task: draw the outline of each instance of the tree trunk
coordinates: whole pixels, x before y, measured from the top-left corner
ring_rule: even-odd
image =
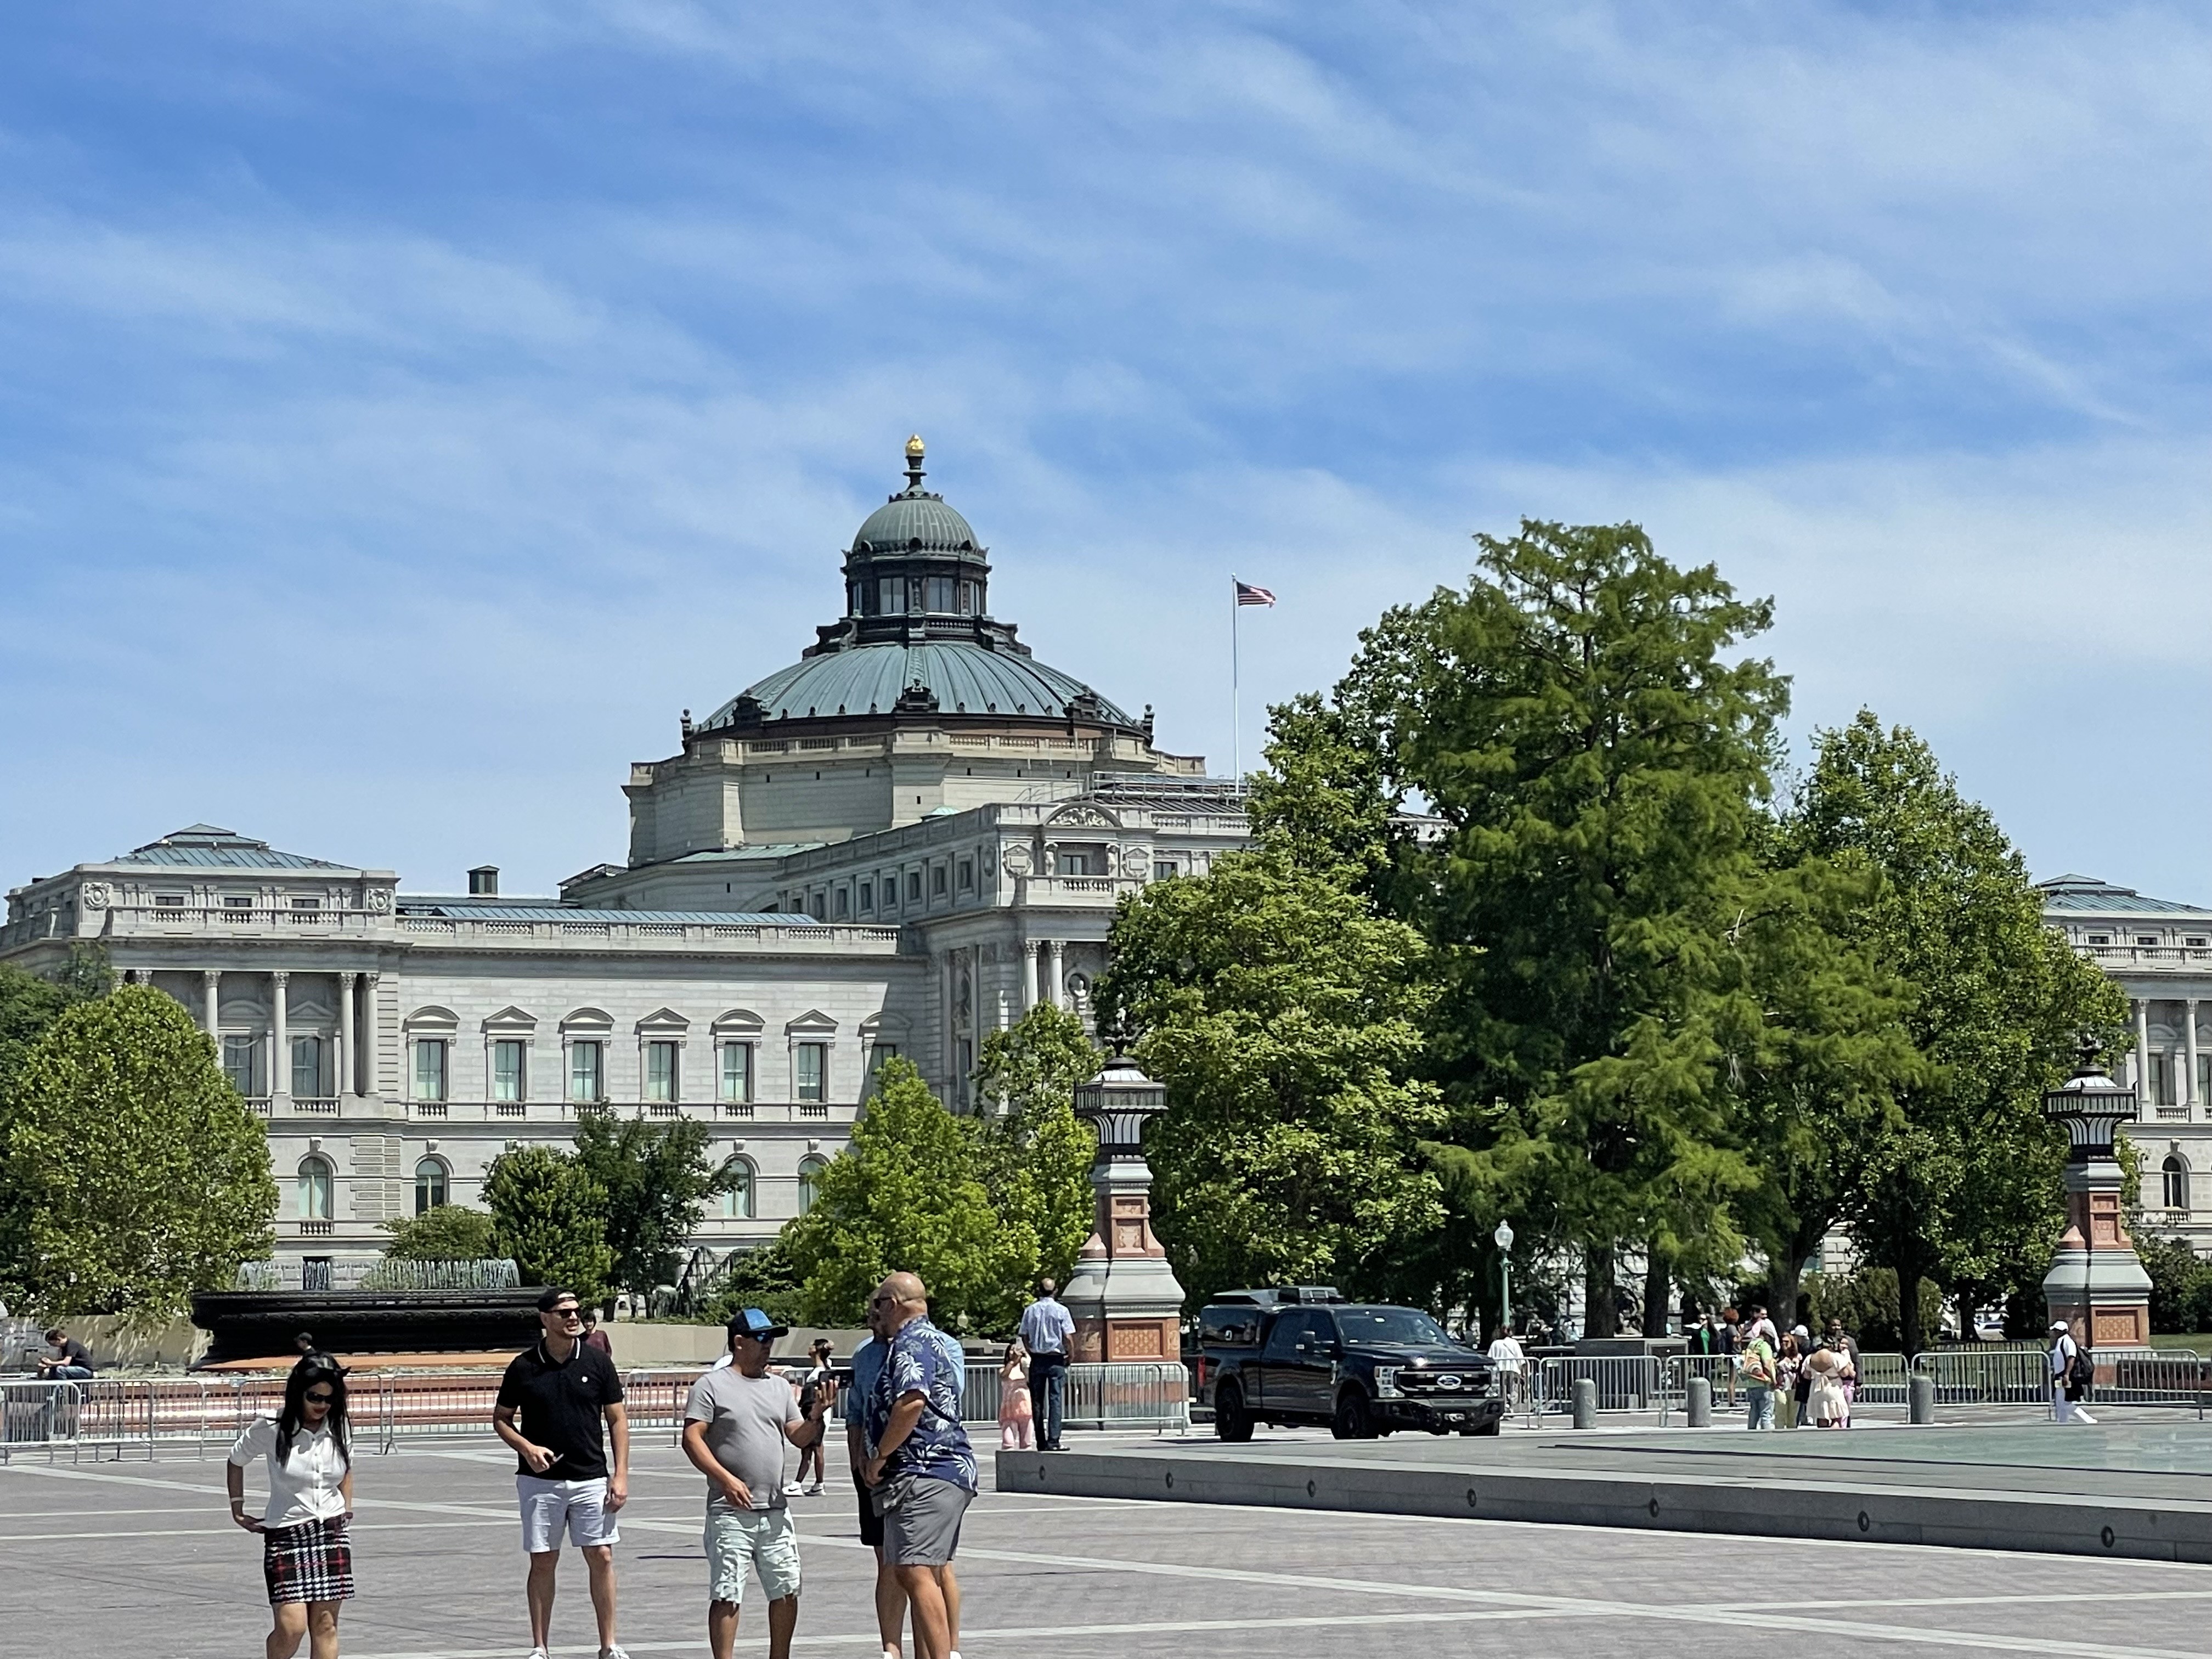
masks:
[[[1671,1291],[1670,1264],[1654,1239],[1647,1247],[1647,1261],[1644,1294],[1642,1334],[1647,1337],[1663,1337],[1668,1334],[1670,1294]]]
[[[1619,1310],[1616,1297],[1615,1270],[1615,1246],[1608,1244],[1585,1246],[1583,1335],[1591,1338],[1608,1338],[1619,1335]]]
[[[1901,1261],[1893,1267],[1898,1278],[1901,1345],[1907,1361],[1927,1347],[1925,1329],[1922,1322],[1918,1285],[1923,1275],[1922,1262],[1917,1256],[1909,1261]]]

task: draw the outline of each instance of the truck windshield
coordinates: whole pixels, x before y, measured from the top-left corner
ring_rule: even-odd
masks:
[[[1344,1342],[1410,1346],[1450,1345],[1450,1340],[1431,1316],[1413,1310],[1393,1308],[1340,1308],[1334,1316]]]

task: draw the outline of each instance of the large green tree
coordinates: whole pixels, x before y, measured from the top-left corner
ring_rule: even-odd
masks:
[[[574,1153],[585,1170],[605,1194],[604,1228],[605,1242],[614,1253],[614,1283],[642,1293],[676,1281],[686,1240],[696,1231],[707,1200],[732,1185],[737,1167],[734,1158],[717,1163],[712,1156],[712,1134],[705,1124],[691,1119],[656,1121],[597,1112],[584,1114],[576,1128]]]
[[[585,1303],[604,1302],[615,1288],[615,1254],[605,1237],[606,1194],[580,1158],[569,1152],[541,1146],[512,1146],[495,1158],[487,1172],[483,1192],[495,1222],[494,1247],[498,1255],[514,1259],[525,1285],[568,1286]]]
[[[1441,822],[1437,833],[1397,848],[1393,890],[1429,937],[1439,994],[1426,1029],[1429,1063],[1461,1110],[1454,1139],[1581,1248],[1586,1262],[1587,1329],[1597,1335],[1616,1328],[1615,1254],[1624,1243],[1724,1254],[1733,1241],[1729,1201],[1756,1178],[1731,1139],[1725,1058],[1712,1006],[1727,929],[1758,875],[1754,843],[1787,687],[1771,663],[1741,650],[1771,619],[1768,603],[1741,599],[1711,566],[1684,570],[1662,559],[1639,528],[1526,523],[1513,538],[1485,537],[1469,586],[1389,613],[1369,632],[1337,702],[1370,726],[1390,791],[1419,794]]]
[[[1897,1091],[1898,1115],[1858,1158],[1850,1227],[1864,1254],[1908,1285],[1931,1279],[1971,1303],[1999,1298],[2040,1273],[2060,1219],[2063,1141],[2040,1117],[2039,1094],[2066,1074],[2079,1033],[2088,1030],[2107,1043],[2119,1040],[2125,1014],[2119,990],[2045,927],[2023,861],[1985,808],[1966,799],[1922,739],[1863,710],[1849,726],[1818,734],[1814,762],[1801,794],[1794,832],[1808,854],[1862,863],[1881,876],[1880,888],[1851,915],[1852,935],[1909,988],[1903,1022],[1923,1061],[1918,1078]],[[1905,1340],[1911,1352],[1925,1343],[1917,1296],[1901,1297]]]
[[[64,969],[53,977],[43,977],[11,965],[0,964],[0,1097],[4,1097],[9,1079],[24,1054],[46,1029],[69,1006],[106,994],[112,986],[112,975],[104,953],[91,945],[74,949]]]
[[[997,1214],[981,1179],[972,1128],[939,1103],[911,1061],[896,1058],[880,1067],[877,1089],[854,1127],[847,1147],[821,1171],[810,1211],[786,1224],[779,1241],[802,1285],[801,1304],[809,1323],[856,1326],[865,1315],[868,1293],[884,1275],[896,1269],[917,1273],[929,1289],[938,1322],[947,1328],[1004,1331],[1036,1267],[1039,1244],[1033,1228]]]
[[[1040,1003],[1012,1026],[987,1034],[976,1073],[977,1097],[985,1110],[974,1127],[978,1170],[994,1208],[1002,1219],[1032,1231],[1038,1241],[1038,1270],[1064,1285],[1093,1225],[1095,1202],[1088,1176],[1096,1150],[1095,1134],[1073,1114],[1075,1086],[1097,1073],[1105,1056],[1091,1041],[1079,1017],[1048,1003]]]
[[[1276,712],[1269,769],[1253,807],[1256,846],[1216,860],[1207,875],[1160,881],[1122,902],[1111,933],[1114,966],[1101,987],[1101,1006],[1142,1034],[1136,1057],[1168,1089],[1169,1112],[1147,1131],[1146,1158],[1155,1172],[1155,1228],[1194,1304],[1226,1286],[1325,1279],[1358,1294],[1407,1295],[1407,1265],[1420,1260],[1447,1222],[1440,1182],[1420,1150],[1444,1121],[1437,1091],[1415,1078],[1431,997],[1423,939],[1407,925],[1380,914],[1367,889],[1384,867],[1387,822],[1334,714],[1304,698]]]
[[[143,986],[64,1006],[19,1058],[0,1103],[0,1267],[17,1300],[52,1316],[114,1312],[152,1320],[181,1312],[192,1290],[228,1286],[240,1264],[270,1254],[277,1197],[263,1127],[222,1074],[211,1044],[173,998]],[[19,1006],[37,997],[15,983]]]

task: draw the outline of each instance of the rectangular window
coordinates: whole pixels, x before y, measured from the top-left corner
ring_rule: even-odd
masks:
[[[603,1045],[598,1041],[578,1041],[571,1043],[568,1054],[568,1100],[575,1103],[594,1103],[604,1098],[603,1079]]]
[[[2153,1101],[2158,1106],[2171,1106],[2176,1103],[2175,1082],[2175,1070],[2172,1054],[2155,1050],[2149,1056]]]
[[[884,614],[897,615],[905,613],[908,609],[906,579],[902,576],[880,578],[878,586],[881,610]]]
[[[919,871],[909,871],[908,874],[906,896],[908,902],[919,902],[922,897],[922,876]]]
[[[897,1044],[880,1042],[872,1045],[870,1053],[869,1066],[872,1077],[881,1070],[882,1066],[889,1061],[898,1058],[900,1053]]]
[[[301,1036],[290,1038],[290,1091],[295,1097],[318,1097],[323,1095],[322,1040],[317,1036]]]
[[[2088,936],[2088,943],[2092,945],[2108,945],[2112,943],[2110,934],[2093,933]]]
[[[962,860],[958,866],[958,890],[963,892],[971,891],[975,889],[975,866],[973,860]]]
[[[319,898],[309,897],[293,897],[290,901],[290,908],[295,911],[314,911],[321,908],[321,902]]]
[[[927,595],[925,609],[930,612],[950,613],[955,611],[955,583],[953,578],[933,576],[923,579]]]
[[[752,1046],[743,1042],[726,1042],[720,1048],[719,1098],[725,1103],[738,1103],[752,1100]]]
[[[849,890],[841,887],[834,894],[834,913],[836,919],[846,919],[849,913]]]
[[[227,921],[236,922],[251,921],[253,901],[250,896],[227,896],[223,900],[223,913]]]
[[[2208,938],[2204,936],[2185,936],[2185,945],[2189,948],[2205,948],[2208,944]]]
[[[492,1099],[496,1103],[520,1103],[526,1100],[524,1042],[518,1040],[497,1040],[492,1045]]]
[[[445,1102],[447,1097],[447,1043],[443,1039],[416,1039],[414,1046],[413,1098],[419,1102]]]
[[[256,1038],[247,1035],[232,1034],[224,1036],[222,1041],[222,1066],[226,1075],[240,1095],[251,1097],[257,1093],[255,1073]]]
[[[828,1045],[817,1042],[802,1042],[795,1045],[793,1060],[796,1099],[802,1103],[818,1103],[825,1100]]]
[[[1088,854],[1079,852],[1062,852],[1058,856],[1058,873],[1067,876],[1084,877],[1090,874]]]
[[[947,888],[947,872],[945,866],[939,864],[932,866],[930,873],[931,878],[931,890],[933,896],[944,896]]]
[[[156,908],[183,908],[185,904],[185,896],[174,894],[157,894],[155,897],[155,904]]]
[[[2195,1103],[2202,1104],[2212,1097],[2212,1054],[2200,1053],[2197,1058],[2195,1097]]]
[[[2136,935],[2135,940],[2136,945],[2140,947],[2154,947],[2159,943],[2155,935]]]
[[[1176,865],[1171,860],[1155,860],[1153,866],[1153,879],[1158,880],[1164,880],[1176,876],[1178,872]]]
[[[678,1046],[674,1041],[653,1040],[646,1044],[646,1101],[663,1104],[678,1100]]]

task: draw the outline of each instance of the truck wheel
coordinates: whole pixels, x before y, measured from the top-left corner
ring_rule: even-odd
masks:
[[[1340,1398],[1332,1422],[1332,1436],[1340,1440],[1376,1438],[1376,1431],[1365,1395],[1356,1389],[1347,1389]]]
[[[1233,1382],[1222,1384],[1217,1391],[1215,1407],[1215,1425],[1218,1437],[1222,1442],[1233,1443],[1249,1442],[1254,1431],[1253,1419],[1245,1407],[1239,1386]]]

